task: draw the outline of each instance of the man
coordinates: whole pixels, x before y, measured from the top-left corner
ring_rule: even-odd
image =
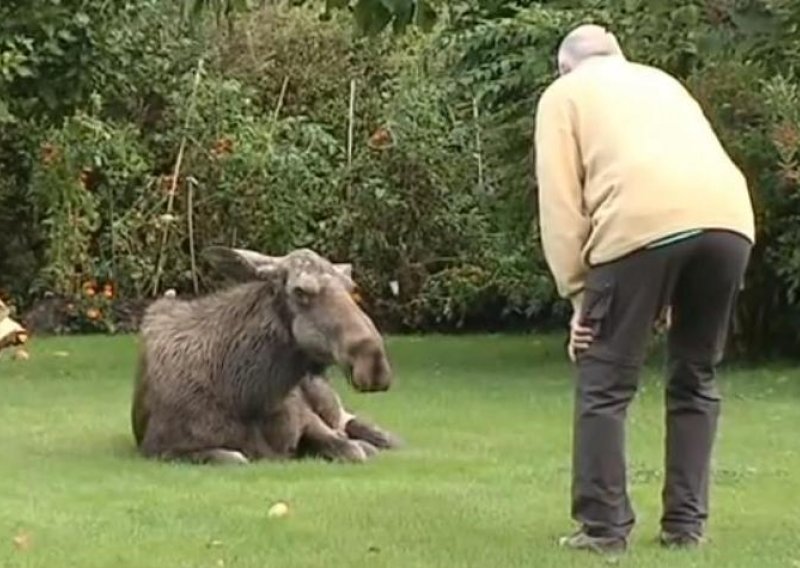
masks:
[[[545,90],[537,106],[535,141],[542,245],[560,295],[573,303],[568,353],[577,366],[573,459],[572,514],[581,527],[575,534],[561,539],[562,546],[601,552],[624,552],[635,520],[626,487],[624,439],[626,410],[636,391],[652,324],[665,307],[670,307],[672,320],[668,333],[668,366],[665,476],[660,540],[663,545],[693,545],[702,543],[708,511],[709,468],[720,405],[714,372],[722,357],[729,324],[754,240],[754,217],[746,181],[721,145],[698,104],[679,82],[660,70],[626,60],[616,38],[600,26],[586,25],[574,29],[563,41],[558,52],[559,78]]]

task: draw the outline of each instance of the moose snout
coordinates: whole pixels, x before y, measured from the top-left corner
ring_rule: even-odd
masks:
[[[350,370],[350,381],[354,389],[360,392],[380,392],[389,390],[392,382],[393,372],[382,344],[373,340],[360,342],[349,350],[350,355],[348,363]]]

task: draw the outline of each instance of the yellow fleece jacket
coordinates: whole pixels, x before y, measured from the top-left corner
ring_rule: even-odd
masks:
[[[568,74],[557,79],[545,91],[537,104],[535,137],[540,233],[545,258],[552,272],[560,295],[571,300],[576,311],[580,308],[585,276],[590,266],[611,261],[666,236],[693,229],[726,229],[755,240],[754,216],[746,180],[722,146],[698,103],[677,80],[660,70],[613,56],[599,56],[588,60]]]

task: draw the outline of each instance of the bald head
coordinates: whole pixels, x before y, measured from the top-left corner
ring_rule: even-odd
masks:
[[[563,39],[558,52],[558,59],[559,73],[563,75],[571,71],[588,58],[596,56],[624,56],[616,37],[610,32],[601,26],[592,24],[584,24],[574,29]]]

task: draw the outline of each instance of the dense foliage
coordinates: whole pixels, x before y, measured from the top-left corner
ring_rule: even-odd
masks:
[[[571,1],[373,2],[277,3],[149,0],[110,3],[90,0],[13,0],[0,5],[0,291],[24,311],[48,295],[65,299],[65,329],[115,329],[119,302],[145,300],[171,287],[186,295],[209,289],[212,276],[198,252],[209,243],[225,243],[277,253],[307,245],[336,259],[354,261],[365,303],[387,327],[410,329],[506,329],[563,323],[564,305],[556,296],[537,241],[532,133],[537,96],[554,76],[554,50],[565,29],[584,20],[605,23],[618,33],[631,58],[660,66],[677,75],[700,100],[728,149],[747,174],[758,213],[758,242],[737,318],[735,345],[750,356],[795,352],[800,339],[800,241],[798,195],[800,135],[800,10],[792,0]]]

